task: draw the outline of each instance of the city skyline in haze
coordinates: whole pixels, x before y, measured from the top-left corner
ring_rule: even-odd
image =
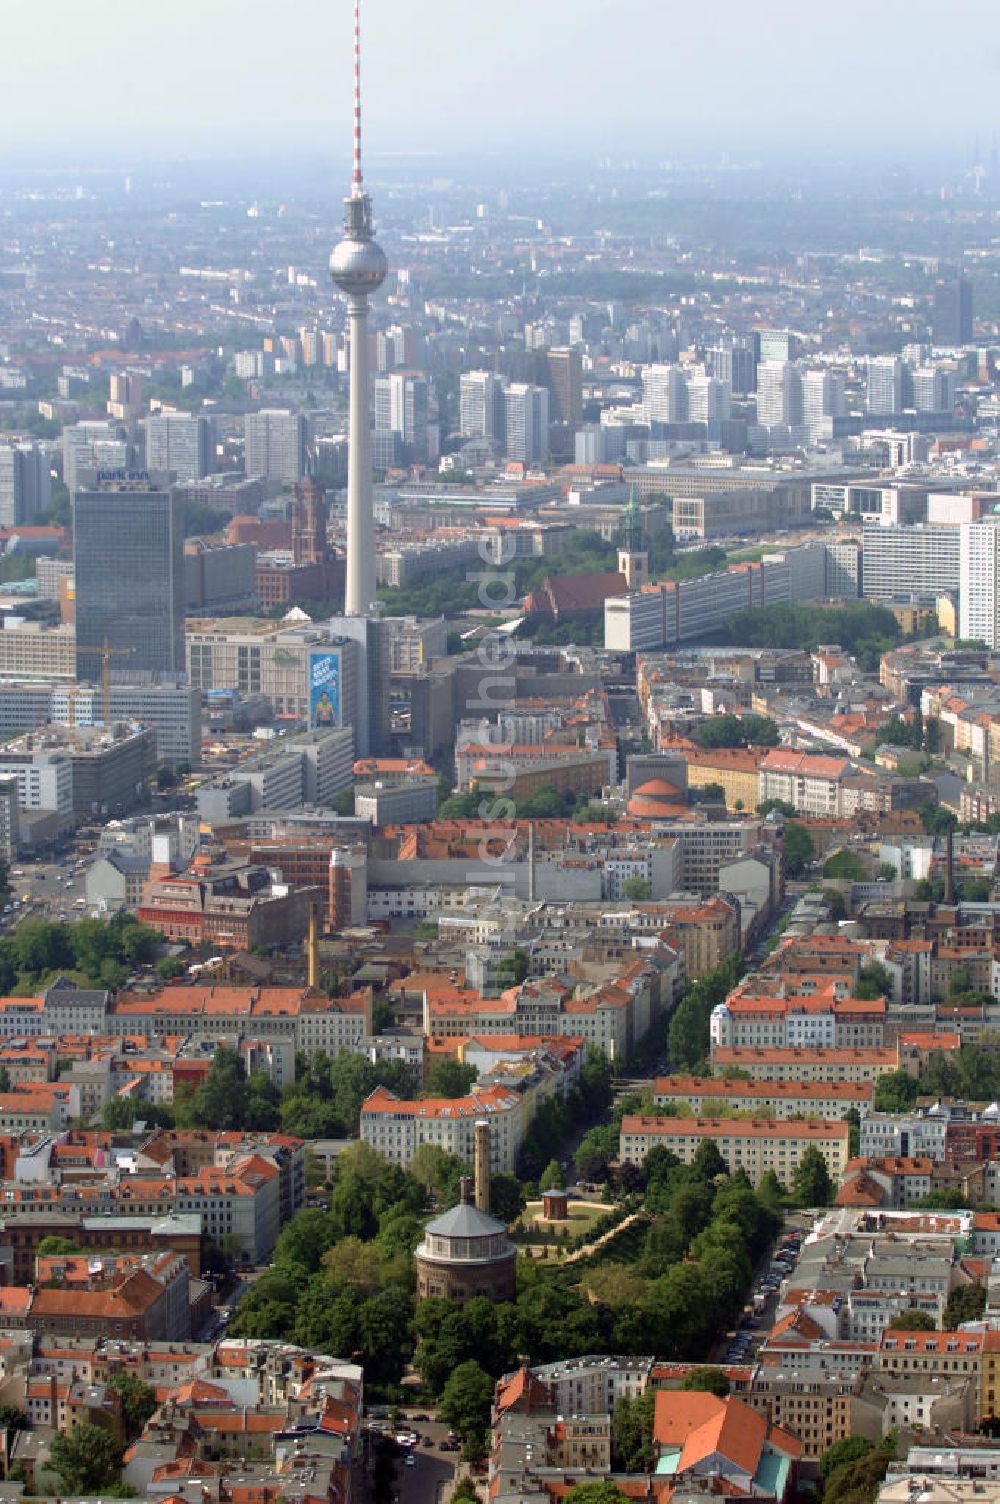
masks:
[[[1000,41],[991,0],[959,0],[945,18],[928,0],[878,0],[874,6],[848,0],[834,11],[804,7],[791,0],[762,0],[752,9],[723,0],[711,11],[647,0],[622,7],[613,0],[510,0],[502,9],[472,5],[466,0],[363,0],[366,155],[399,155],[619,153],[668,158],[723,151],[738,155],[810,153],[911,158],[925,154],[971,161],[976,136],[987,160],[997,131]],[[49,0],[44,38],[32,9],[16,7],[4,18],[7,53],[23,62],[6,79],[7,163],[81,155],[119,160],[182,155],[277,154],[308,148],[340,157],[350,144],[351,0],[297,0],[279,12],[263,0],[174,0],[167,25],[150,9],[116,0],[94,0],[89,7]]]

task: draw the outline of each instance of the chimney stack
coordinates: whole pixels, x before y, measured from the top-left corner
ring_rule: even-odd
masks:
[[[953,829],[949,826],[946,835],[946,864],[944,894],[943,901],[945,905],[951,906],[954,902],[954,869],[953,846]]]
[[[491,1150],[491,1133],[489,1121],[477,1119],[474,1129],[474,1140],[475,1206],[484,1213],[490,1214]]]
[[[310,907],[307,950],[307,984],[310,990],[318,989],[320,977],[319,958],[318,921],[317,906],[314,902]]]
[[[462,1176],[459,1181],[460,1197],[460,1203],[464,1205],[469,1205],[472,1198],[472,1182],[469,1176]]]

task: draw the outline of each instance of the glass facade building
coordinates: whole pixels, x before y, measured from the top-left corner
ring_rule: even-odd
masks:
[[[74,545],[77,678],[99,683],[102,673],[102,647],[105,637],[114,654],[111,659],[112,676],[118,678],[144,672],[182,673],[185,669],[185,583],[183,549],[183,501],[168,488],[147,479],[90,482],[78,489],[74,502]]]

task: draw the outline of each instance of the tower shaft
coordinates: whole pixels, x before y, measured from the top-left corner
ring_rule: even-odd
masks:
[[[347,506],[347,551],[345,597],[345,615],[357,616],[370,614],[375,599],[375,559],[373,513],[371,443],[369,419],[368,328],[368,299],[366,295],[356,295],[349,298],[350,352],[348,489]]]

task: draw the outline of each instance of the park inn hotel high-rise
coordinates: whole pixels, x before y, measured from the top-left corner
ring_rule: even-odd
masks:
[[[119,678],[148,673],[183,673],[185,666],[185,598],[183,541],[183,500],[171,491],[168,477],[141,471],[112,472],[106,479],[99,473],[85,476],[73,502],[77,678],[95,683],[101,680],[103,642],[108,641],[112,677]]]

